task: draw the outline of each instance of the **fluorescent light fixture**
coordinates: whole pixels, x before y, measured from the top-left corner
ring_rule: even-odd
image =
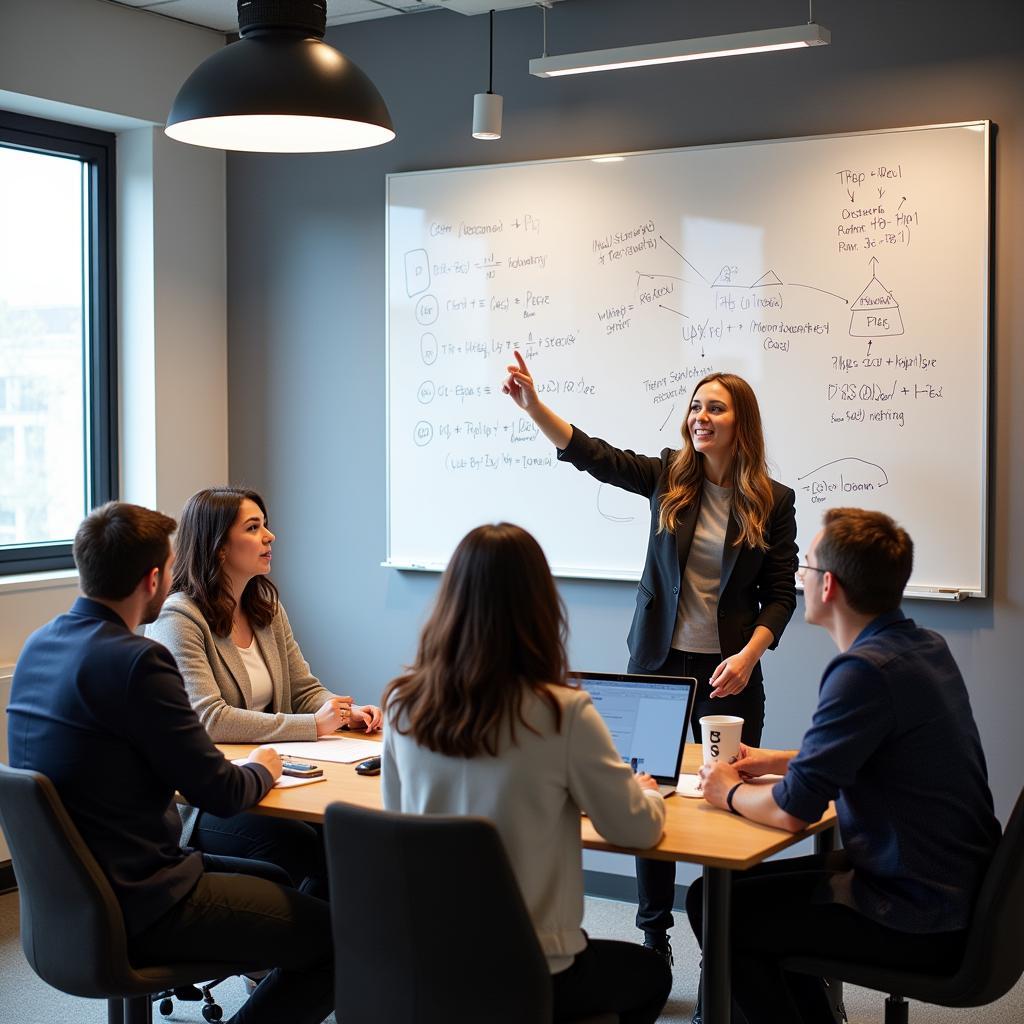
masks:
[[[684,61],[708,59],[723,56],[825,45],[830,44],[830,31],[814,22],[804,25],[632,46],[530,59],[529,74],[539,77],[552,77]]]
[[[592,162],[601,163],[622,162],[625,158],[622,156],[606,156],[602,157],[591,158]]]

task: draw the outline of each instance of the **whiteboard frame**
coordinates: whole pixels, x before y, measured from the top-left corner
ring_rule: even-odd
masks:
[[[977,455],[981,467],[980,486],[981,527],[979,541],[980,584],[979,588],[933,587],[907,587],[904,597],[958,602],[968,597],[987,598],[989,585],[990,452],[991,416],[991,328],[993,305],[992,265],[993,259],[993,182],[992,137],[995,126],[990,118],[975,120],[812,135],[776,137],[647,150],[621,151],[523,161],[478,164],[389,173],[385,177],[385,377],[386,505],[386,558],[380,564],[383,568],[442,573],[448,565],[440,562],[418,563],[392,560],[390,396],[391,362],[390,309],[390,220],[392,179],[485,170],[591,161],[611,157],[652,156],[763,145],[960,128],[975,128],[983,133],[985,240],[983,268],[986,297],[982,339],[981,449]],[[635,572],[628,572],[566,566],[551,566],[554,577],[631,582],[639,582],[642,567]]]

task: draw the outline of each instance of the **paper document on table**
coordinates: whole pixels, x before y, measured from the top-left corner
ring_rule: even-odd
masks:
[[[308,778],[281,775],[278,779],[275,784],[274,788],[289,788],[311,784],[326,781],[326,777],[321,775],[316,777]]]
[[[319,782],[326,781],[325,776],[307,777],[286,776],[282,775],[277,780],[273,788],[289,788],[306,785]],[[241,766],[249,762],[247,758],[240,758],[232,760],[232,763]]]
[[[703,798],[703,793],[700,787],[700,779],[697,774],[684,774],[679,776],[676,788],[676,793],[681,796],[685,797],[698,799]]]
[[[355,739],[331,736],[315,741],[303,741],[276,743],[269,744],[282,756],[308,760],[313,762],[326,761],[341,763],[352,763],[382,753],[382,744],[377,741]]]

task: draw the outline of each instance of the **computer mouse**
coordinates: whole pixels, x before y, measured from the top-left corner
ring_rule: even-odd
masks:
[[[368,776],[376,776],[380,774],[381,768],[381,756],[374,756],[356,765],[355,770],[357,774]]]

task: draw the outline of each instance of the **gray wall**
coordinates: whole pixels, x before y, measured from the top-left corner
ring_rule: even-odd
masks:
[[[995,308],[991,490],[991,598],[954,606],[912,601],[908,613],[946,635],[966,676],[986,750],[999,814],[1005,818],[1024,776],[1024,671],[1019,654],[1024,630],[1024,431],[1021,276],[1024,271],[1024,6],[1015,0],[818,1],[816,17],[833,32],[833,46],[806,52],[771,54],[546,81],[527,76],[527,60],[541,52],[540,11],[530,9],[497,15],[495,90],[505,96],[504,139],[490,144],[470,139],[471,94],[486,88],[487,20],[442,12],[370,22],[331,31],[328,37],[371,75],[389,104],[399,134],[396,143],[361,153],[292,157],[231,156],[228,167],[230,462],[233,478],[264,490],[279,537],[274,571],[305,653],[326,684],[370,701],[410,656],[438,579],[379,568],[385,553],[385,409],[384,176],[387,172],[988,118],[997,122]],[[560,52],[798,23],[806,11],[796,0],[691,0],[684,5],[644,0],[572,0],[551,12],[549,50]],[[767,745],[796,745],[813,709],[820,669],[833,652],[826,634],[801,622],[802,605],[778,652],[766,656]],[[571,616],[573,661],[595,669],[617,670],[626,663],[625,637],[635,595],[628,584],[562,581]]]

